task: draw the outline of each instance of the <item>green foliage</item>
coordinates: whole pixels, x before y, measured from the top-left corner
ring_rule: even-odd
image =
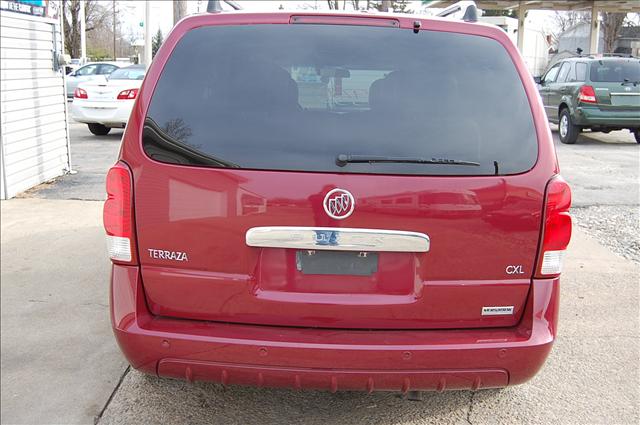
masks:
[[[92,61],[102,61],[106,60],[111,59],[113,54],[112,52],[102,48],[97,48],[87,47],[87,54],[88,58]]]
[[[160,29],[158,27],[158,30],[156,34],[152,37],[152,57],[155,57],[156,54],[163,42],[163,35]]]

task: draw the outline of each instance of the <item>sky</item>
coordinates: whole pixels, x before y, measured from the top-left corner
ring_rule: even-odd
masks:
[[[308,0],[304,1],[292,0],[236,0],[245,10],[260,11],[277,11],[281,5],[286,10],[312,10],[316,7],[319,11],[329,9],[326,0]],[[124,34],[130,34],[142,40],[144,31],[140,24],[144,19],[145,1],[137,0],[118,0],[118,6],[123,13],[119,13],[119,18]],[[156,33],[159,28],[166,36],[173,26],[172,11],[172,0],[153,0],[149,2],[151,7],[151,19],[150,26],[152,35]],[[548,31],[554,28],[553,11],[529,11],[527,23]],[[207,0],[189,0],[187,4],[187,13],[201,13],[206,11]],[[409,1],[409,9],[420,13],[425,11],[421,1]],[[347,0],[347,8],[351,7],[351,2]]]

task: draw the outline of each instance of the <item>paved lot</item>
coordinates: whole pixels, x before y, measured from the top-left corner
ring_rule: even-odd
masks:
[[[72,168],[76,173],[68,175],[51,185],[45,184],[27,193],[28,198],[32,196],[47,199],[88,200],[105,200],[105,177],[107,169],[116,162],[123,130],[114,129],[106,136],[95,136],[90,133],[86,125],[75,123],[71,123],[70,129]]]
[[[2,223],[2,423],[92,423],[97,416],[100,423],[319,423],[326,424],[373,423],[406,424],[435,423],[636,423],[640,420],[639,379],[640,308],[639,293],[640,265],[615,253],[618,245],[604,245],[592,226],[575,232],[563,277],[560,334],[544,370],[528,384],[499,391],[426,393],[421,401],[410,401],[393,394],[327,393],[230,387],[153,378],[127,369],[111,334],[108,321],[107,296],[108,265],[100,221],[101,202],[68,199],[104,199],[103,179],[106,169],[115,161],[121,132],[105,137],[93,137],[83,125],[71,126],[73,163],[78,173],[30,192],[26,198],[1,203]],[[574,201],[586,221],[599,208],[638,212],[639,147],[626,131],[603,136],[582,136],[577,146],[558,145],[562,171],[574,188]],[[625,236],[637,241],[637,234]]]

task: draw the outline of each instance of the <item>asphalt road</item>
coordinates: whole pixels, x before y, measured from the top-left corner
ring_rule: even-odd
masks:
[[[411,401],[392,393],[336,393],[228,387],[205,383],[187,384],[183,382],[146,376],[126,367],[110,331],[108,313],[108,265],[100,219],[101,202],[91,201],[104,199],[104,174],[117,157],[121,131],[105,137],[92,136],[84,126],[71,125],[72,162],[78,173],[40,187],[19,199],[0,203],[2,218],[2,310],[2,384],[1,423],[93,423],[94,419],[103,424],[132,423],[306,423],[331,424],[382,423],[395,424],[448,423],[637,423],[640,419],[639,370],[640,265],[619,256],[577,228],[571,244],[562,281],[560,329],[558,339],[544,369],[529,383],[508,389],[467,392],[426,393],[421,401]],[[626,131],[608,135],[582,136],[576,146],[557,145],[563,174],[574,188],[574,204],[584,207],[602,205],[638,207],[639,161],[640,148]]]

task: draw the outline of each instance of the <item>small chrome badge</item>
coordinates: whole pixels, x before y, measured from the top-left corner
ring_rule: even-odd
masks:
[[[482,308],[482,316],[503,315],[512,315],[514,310],[514,306],[488,306]]]
[[[150,258],[157,259],[170,260],[183,262],[188,261],[188,257],[186,252],[171,251],[155,249],[148,249],[148,253]]]
[[[353,213],[355,206],[355,201],[353,195],[349,192],[343,189],[336,188],[327,193],[324,199],[323,206],[325,211],[331,218],[338,219],[344,219],[348,217]]]

